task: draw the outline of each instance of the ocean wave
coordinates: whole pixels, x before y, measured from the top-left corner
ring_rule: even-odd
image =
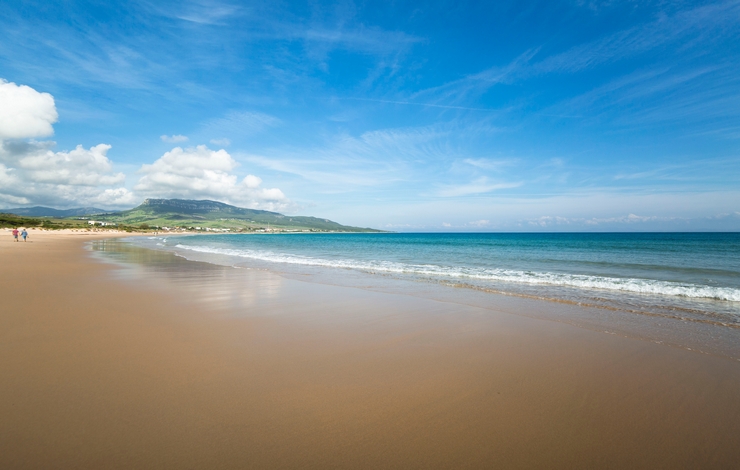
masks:
[[[740,302],[740,289],[636,278],[620,278],[601,276],[488,268],[473,268],[431,265],[421,265],[381,261],[361,261],[349,259],[332,260],[266,251],[226,249],[203,246],[192,246],[177,244],[176,248],[195,252],[231,256],[268,262],[321,267],[351,269],[374,273],[381,273],[422,276],[451,279],[470,279],[479,281],[504,282],[520,284],[595,289],[643,294],[653,294],[700,299],[709,299]]]

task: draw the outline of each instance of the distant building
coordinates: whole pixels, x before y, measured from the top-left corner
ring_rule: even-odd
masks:
[[[88,220],[88,224],[90,225],[109,226],[117,226],[117,223],[110,222],[96,221],[92,220]]]

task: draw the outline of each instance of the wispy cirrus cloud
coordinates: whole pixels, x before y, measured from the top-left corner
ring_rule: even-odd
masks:
[[[346,100],[351,100],[364,101],[378,103],[391,104],[415,106],[424,107],[437,108],[451,110],[480,111],[489,112],[496,111],[488,108],[481,108],[461,106],[448,105],[429,103],[405,101],[365,98],[347,97]]]
[[[740,18],[740,3],[733,1],[727,1],[679,11],[671,15],[660,15],[655,19],[642,25],[628,28],[587,43],[573,47],[561,53],[549,56],[532,65],[529,74],[560,73],[570,73],[594,67],[598,65],[619,60],[662,47],[668,44],[686,40],[688,36],[706,35],[719,37],[734,33],[723,26],[737,23]]]
[[[110,37],[113,33],[92,29],[81,32],[73,31],[61,24],[44,24],[45,35],[38,35],[38,25],[33,25],[23,22],[18,23],[0,30],[9,40],[0,42],[0,55],[13,60],[15,69],[35,78],[58,86],[62,84],[94,88],[99,87],[114,87],[118,89],[136,90],[159,89],[166,93],[171,93],[168,89],[159,85],[159,80],[163,77],[168,77],[182,68],[155,57],[157,54],[147,49],[146,40],[130,39],[118,41]],[[27,60],[34,55],[38,60]]]
[[[262,131],[268,128],[280,126],[283,122],[278,118],[268,114],[252,111],[231,111],[222,117],[209,120],[202,124],[201,129],[199,133],[210,136],[218,136],[217,139],[224,139],[228,140],[240,137],[251,135]]]
[[[283,154],[279,157],[268,157],[259,155],[241,154],[240,158],[248,162],[276,172],[293,175],[309,182],[318,184],[316,190],[321,193],[337,193],[361,190],[363,188],[372,187],[390,183],[395,180],[391,177],[387,177],[389,173],[396,173],[388,169],[388,165],[384,165],[374,168],[367,164],[362,164],[345,162],[341,164],[332,164],[330,160],[320,159],[314,159],[296,158]]]
[[[499,84],[508,83],[519,77],[538,52],[538,48],[525,51],[508,64],[503,66],[496,66],[435,87],[422,90],[411,95],[411,100],[431,100],[435,104],[439,106],[444,104],[459,103],[467,99],[478,97],[492,87]]]
[[[187,136],[183,135],[161,135],[160,138],[161,141],[169,143],[179,143],[188,141],[189,139]]]
[[[657,50],[670,44],[689,41],[693,37],[702,37],[700,44],[731,37],[734,33],[730,25],[736,24],[740,18],[740,3],[729,1],[679,11],[671,15],[661,15],[652,21],[615,32],[595,40],[572,47],[562,52],[547,55],[542,47],[532,48],[523,52],[506,65],[493,67],[438,86],[419,91],[411,95],[412,99],[427,99],[438,105],[453,105],[478,97],[495,85],[512,83],[544,75],[556,73],[561,74],[578,72],[636,56],[640,54]],[[685,48],[684,54],[689,53],[691,46],[691,42]],[[702,49],[695,54],[703,54]]]
[[[435,127],[423,127],[421,128],[389,129],[366,132],[357,137],[345,134],[333,136],[321,146],[303,150],[287,148],[273,151],[265,155],[245,154],[240,157],[252,163],[280,172],[293,174],[307,180],[323,185],[325,190],[333,192],[353,191],[361,187],[386,186],[408,179],[411,167],[416,163],[438,158],[449,153],[442,138],[449,132]]]
[[[313,54],[320,55],[316,52],[324,53],[327,46],[363,51],[375,54],[385,55],[397,52],[422,41],[422,39],[400,31],[388,31],[376,28],[359,25],[354,28],[341,27],[337,28],[313,27],[306,29],[297,28],[290,31],[285,31],[286,36],[302,40],[315,46]]]
[[[230,139],[226,138],[221,138],[219,139],[211,139],[210,142],[211,144],[222,147],[228,147],[231,143]]]
[[[629,128],[662,125],[670,123],[709,125],[716,131],[717,120],[727,120],[727,124],[740,115],[740,87],[739,68],[733,63],[685,70],[677,70],[665,67],[654,69],[640,70],[611,81],[545,109],[543,115],[581,114],[579,121],[585,124],[597,124],[607,121],[622,129]],[[706,86],[708,82],[713,83],[711,87]]]
[[[467,158],[463,160],[463,163],[482,170],[491,171],[499,171],[505,168],[516,164],[516,160],[512,159],[503,159],[481,158]]]
[[[209,0],[197,0],[193,1],[188,1],[181,4],[179,9],[173,12],[173,16],[181,20],[204,25],[219,25],[224,23],[227,19],[236,17],[245,12],[243,7],[229,3]]]
[[[460,185],[450,185],[444,186],[435,193],[436,196],[449,198],[485,194],[504,189],[518,188],[524,184],[523,182],[495,182],[486,177],[481,177],[469,183]]]
[[[320,13],[309,19],[286,14],[268,4],[244,6],[236,3],[211,0],[194,0],[183,2],[155,2],[139,0],[122,6],[109,14],[136,25],[123,28],[116,22],[103,22],[93,27],[79,29],[71,25],[89,20],[83,10],[63,11],[73,17],[68,21],[53,21],[43,17],[33,22],[12,9],[7,10],[0,32],[7,40],[0,42],[0,56],[12,61],[14,69],[22,70],[29,76],[43,78],[50,83],[61,82],[77,86],[112,86],[123,89],[156,91],[166,97],[202,101],[218,95],[221,75],[213,76],[210,85],[197,79],[204,70],[221,70],[221,74],[242,68],[283,70],[300,80],[303,85],[311,80],[306,78],[306,70],[325,67],[326,56],[336,50],[370,55],[383,63],[391,62],[386,57],[398,57],[422,39],[404,32],[369,25],[348,15],[324,18]],[[268,47],[270,54],[257,54],[257,58],[239,56],[244,47],[259,50]],[[178,20],[163,24],[163,18]],[[258,80],[249,74],[246,81]],[[194,34],[193,28],[203,29]]]

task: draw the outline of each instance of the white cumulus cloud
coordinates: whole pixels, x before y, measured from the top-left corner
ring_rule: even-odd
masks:
[[[40,92],[26,85],[20,85],[0,79],[0,202],[3,206],[16,205],[47,205],[57,207],[64,207],[96,204],[106,207],[130,207],[135,201],[133,194],[123,187],[125,174],[113,171],[113,164],[107,155],[111,145],[101,144],[86,149],[79,145],[71,151],[54,151],[55,142],[30,140],[39,137],[52,135],[54,130],[52,125],[58,120],[58,115],[53,97],[49,94]]]
[[[80,144],[74,150],[67,152],[55,152],[42,148],[18,159],[17,168],[25,173],[31,181],[43,183],[88,186],[111,185],[122,184],[125,180],[125,175],[121,173],[112,173],[112,163],[106,155],[111,146],[106,144],[100,144],[85,150]]]
[[[133,194],[123,187],[110,187],[122,185],[125,181],[125,174],[113,172],[113,164],[106,155],[111,145],[101,144],[86,149],[79,145],[72,151],[53,152],[54,142],[18,142],[0,141],[0,201],[6,204],[35,204],[50,205],[55,207],[98,204],[108,206],[128,206],[135,202]]]
[[[26,85],[20,85],[0,79],[0,139],[13,139],[49,136],[53,134],[52,124],[57,121],[58,115],[53,97],[47,93],[41,93]]]
[[[148,197],[199,199],[213,199],[255,209],[284,210],[292,205],[279,188],[261,188],[262,181],[258,176],[248,175],[241,180],[232,172],[239,164],[223,149],[216,151],[201,145],[196,147],[187,148],[175,147],[153,163],[143,165],[138,172],[143,175],[135,187],[136,191]]]

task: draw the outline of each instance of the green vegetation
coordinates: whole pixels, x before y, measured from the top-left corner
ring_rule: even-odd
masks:
[[[146,231],[139,227],[135,227],[124,225],[112,225],[108,226],[94,225],[90,224],[87,219],[75,218],[34,217],[29,217],[19,216],[14,214],[0,213],[0,228],[18,228],[22,227],[31,228],[38,228],[46,230],[60,230],[65,229],[88,230],[107,230],[111,229],[131,232],[135,231],[137,232]]]
[[[0,228],[25,227],[37,227],[50,230],[65,229],[84,229],[88,227],[87,221],[52,218],[36,218],[20,216],[12,214],[0,213]]]
[[[136,226],[139,230],[162,229],[198,231],[258,232],[263,231],[298,232],[378,232],[377,230],[345,226],[329,220],[312,217],[298,216],[287,216],[273,212],[241,208],[213,201],[201,201],[170,199],[147,199],[142,205],[130,210],[92,216],[94,220],[128,226]]]
[[[12,214],[0,213],[0,228],[17,227],[37,227],[42,225],[43,221],[39,219],[17,216]]]
[[[6,213],[29,217],[49,217],[59,219],[68,218],[87,215],[104,213],[109,211],[92,207],[88,207],[69,209],[63,209],[63,210],[41,206],[37,206],[33,207],[27,207],[7,209],[1,210]]]
[[[345,226],[326,219],[301,216],[287,216],[274,212],[241,208],[213,201],[201,201],[169,199],[146,199],[144,203],[134,209],[118,212],[79,216],[78,212],[85,209],[73,209],[65,211],[76,216],[60,217],[52,214],[66,212],[55,209],[38,207],[29,209],[36,213],[50,215],[33,217],[4,213],[0,214],[0,227],[37,227],[45,229],[73,229],[120,230],[128,232],[141,232],[169,230],[195,232],[201,231],[232,232],[380,232],[377,230]]]
[[[4,213],[0,213],[0,228],[15,228],[22,227],[31,228],[33,227],[48,230],[60,230],[65,229],[88,230],[114,229],[123,230],[128,232],[137,231],[142,231],[140,228],[127,226],[110,226],[90,225],[86,219],[74,218],[33,217],[27,217]]]

